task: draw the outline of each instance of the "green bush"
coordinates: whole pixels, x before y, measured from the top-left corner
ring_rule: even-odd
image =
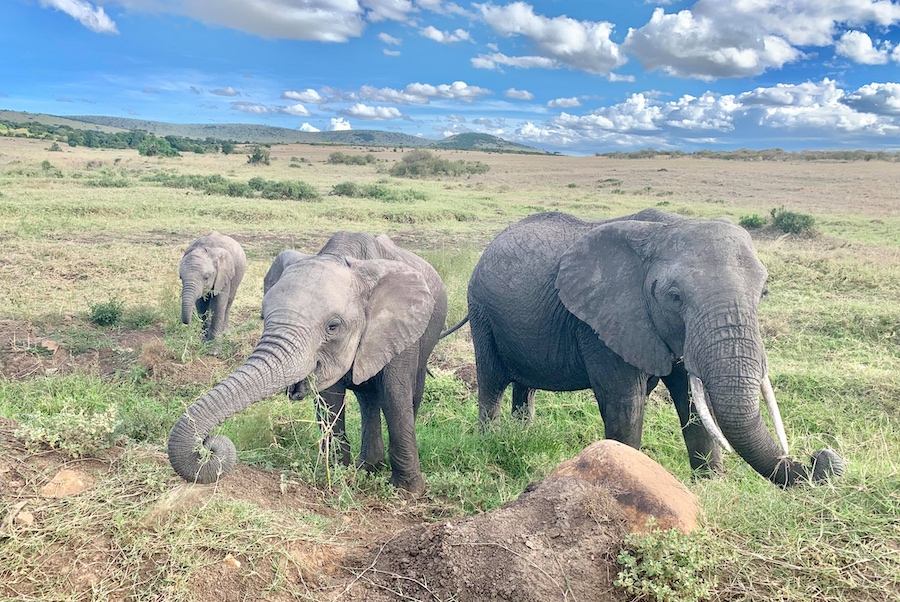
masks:
[[[20,418],[20,426],[15,435],[21,438],[29,448],[38,448],[44,445],[64,451],[74,458],[93,456],[115,444],[117,432],[121,427],[115,407],[110,407],[102,412],[89,412],[82,408],[78,409],[64,408],[56,415],[43,414],[29,415]]]
[[[368,165],[375,162],[375,158],[373,154],[359,155],[350,155],[340,152],[332,152],[326,162],[332,164]]]
[[[447,175],[448,176],[456,176],[486,173],[490,168],[487,164],[476,161],[472,162],[460,160],[452,161],[435,156],[429,151],[418,149],[406,154],[401,161],[394,164],[389,170],[390,175],[397,177],[422,177]]]
[[[739,218],[739,225],[747,229],[758,229],[764,227],[767,222],[766,217],[755,214],[751,215],[744,215]]]
[[[708,599],[717,582],[713,571],[717,562],[710,550],[711,542],[709,537],[703,530],[685,534],[675,529],[663,530],[654,529],[647,533],[633,533],[626,536],[624,546],[618,555],[617,562],[623,566],[614,583],[636,599],[663,602],[695,602]]]
[[[220,146],[222,154],[228,155],[232,154],[235,150],[235,146],[233,142],[227,141],[223,141]]]
[[[279,199],[296,200],[317,200],[319,196],[318,192],[308,183],[301,181],[267,181],[260,194],[263,198],[275,200]]]
[[[123,315],[124,309],[124,302],[116,299],[111,299],[108,301],[90,305],[90,321],[100,326],[111,326],[117,324]]]
[[[270,165],[270,150],[267,148],[259,145],[255,145],[252,150],[250,155],[248,155],[248,164],[261,164]]]
[[[805,233],[809,234],[814,232],[813,228],[815,221],[812,215],[785,210],[782,206],[782,208],[773,208],[770,213],[772,217],[773,225],[778,229],[786,233],[798,234]]]
[[[261,191],[265,188],[267,183],[266,179],[258,176],[248,179],[248,185],[252,190],[257,191]]]

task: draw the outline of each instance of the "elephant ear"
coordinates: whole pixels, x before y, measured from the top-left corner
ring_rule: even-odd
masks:
[[[359,260],[347,258],[351,269],[358,275],[364,289],[368,291],[368,300],[366,308],[366,325],[358,347],[352,370],[353,384],[359,384],[373,377],[396,356],[418,340],[424,333],[430,321],[435,301],[423,275],[405,263],[391,260]]]
[[[656,331],[648,310],[644,296],[645,264],[651,261],[652,237],[659,235],[665,224],[640,221],[620,221],[598,226],[571,246],[561,258],[556,282],[559,298],[567,309],[578,318],[589,325],[606,345],[629,363],[648,373],[662,376],[670,374],[673,359],[671,351]]]
[[[235,275],[235,263],[231,255],[225,249],[218,247],[213,247],[209,249],[209,253],[216,271],[212,287],[212,293],[218,294],[225,290],[233,280]]]

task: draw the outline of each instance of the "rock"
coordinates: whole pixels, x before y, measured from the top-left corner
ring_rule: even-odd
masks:
[[[48,483],[41,488],[40,492],[42,496],[58,498],[70,496],[78,494],[94,484],[86,474],[71,470],[62,470],[55,475]]]
[[[590,445],[573,458],[560,464],[548,478],[559,477],[574,477],[609,491],[628,517],[632,532],[645,530],[649,518],[655,518],[657,527],[664,529],[675,528],[687,533],[698,528],[699,506],[696,497],[660,465],[641,452],[621,443],[611,440],[603,440]]]

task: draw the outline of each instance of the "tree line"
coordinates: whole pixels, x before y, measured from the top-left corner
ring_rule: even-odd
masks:
[[[0,136],[37,138],[60,143],[66,143],[71,147],[83,146],[91,148],[136,149],[144,156],[177,156],[183,152],[191,152],[199,154],[220,152],[227,154],[234,152],[235,142],[208,137],[202,140],[173,135],[158,137],[144,130],[135,130],[112,133],[85,129],[79,129],[66,125],[45,124],[33,121],[22,123],[0,120]]]

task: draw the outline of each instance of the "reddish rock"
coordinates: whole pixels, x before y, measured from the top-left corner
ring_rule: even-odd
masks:
[[[590,445],[573,458],[560,464],[548,478],[559,477],[571,477],[580,479],[610,492],[629,519],[631,531],[645,531],[649,518],[655,518],[657,527],[664,529],[675,528],[687,533],[698,528],[699,505],[696,497],[660,465],[641,452],[621,443],[611,440],[603,440]]]
[[[40,492],[43,497],[65,497],[79,494],[93,484],[92,480],[86,474],[71,470],[62,470],[55,475],[52,480],[42,487]]]

